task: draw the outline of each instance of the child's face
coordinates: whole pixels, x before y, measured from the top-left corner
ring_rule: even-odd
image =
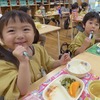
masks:
[[[96,33],[97,33],[99,29],[100,26],[98,22],[97,23],[97,19],[90,19],[92,20],[88,20],[85,25],[82,26],[85,28],[85,31],[88,36],[92,30],[93,32]]]
[[[32,16],[31,11],[32,10],[28,10],[27,13],[30,17]]]
[[[16,17],[16,22],[14,22],[11,18],[9,21],[7,26],[5,26],[2,33],[3,37],[2,41],[6,47],[12,50],[13,50],[19,45],[21,45],[27,49],[32,43],[34,39],[34,31],[32,25],[26,22],[21,23],[18,17]]]

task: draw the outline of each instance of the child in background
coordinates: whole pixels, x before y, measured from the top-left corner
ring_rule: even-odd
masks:
[[[56,24],[54,25],[60,26],[59,16],[57,15],[53,16],[50,16],[50,19]],[[59,7],[57,3],[54,3],[53,7],[54,6],[52,9],[53,13],[58,13],[59,8],[60,10],[60,5]],[[60,14],[60,16],[61,16],[61,15]]]
[[[49,56],[47,52],[44,47],[37,44],[33,44],[34,38],[36,34],[37,36],[37,30],[33,21],[31,17],[27,14],[23,12],[15,10],[16,11],[10,11],[4,14],[0,19],[0,38],[3,44],[4,45],[0,45],[0,96],[4,96],[5,98],[5,100],[16,100],[27,93],[30,85],[39,79],[44,75],[44,72],[48,72],[47,73],[52,69],[60,66],[61,65],[66,64],[70,59],[70,58],[69,54],[65,53],[60,60],[55,60]]]
[[[29,7],[25,6],[21,6],[19,9],[19,10],[24,12],[28,14],[29,16],[33,18],[31,13],[31,9]],[[44,46],[46,41],[46,37],[44,35],[40,35],[39,33],[39,40],[41,45]]]
[[[83,2],[81,6],[82,8],[81,13],[80,11],[80,16],[83,16],[88,13],[89,7],[88,3],[84,2]]]
[[[75,56],[83,52],[88,48],[94,44],[95,44],[96,40],[94,35],[97,33],[98,33],[100,25],[100,18],[98,13],[96,12],[91,12],[87,13],[84,17],[83,20],[82,24],[83,22],[84,32],[78,32],[78,33],[75,37],[74,39],[69,46],[69,50],[72,52],[73,56]],[[92,31],[93,33],[93,37],[91,38],[89,38],[89,36]]]
[[[43,4],[42,3],[39,5],[39,9],[34,13],[37,15],[41,15],[42,14],[43,16],[42,9],[46,10],[45,9],[45,8]]]
[[[73,3],[75,4],[71,5],[70,14],[70,23],[69,27],[73,27],[77,24],[75,22],[78,16],[79,8],[77,3]]]

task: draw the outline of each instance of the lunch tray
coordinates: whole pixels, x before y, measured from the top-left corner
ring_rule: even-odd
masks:
[[[29,98],[31,97],[32,98],[32,95],[36,94],[37,92],[38,96],[39,96],[40,100],[44,100],[42,96],[43,91],[45,89],[45,87],[52,82],[52,81],[58,77],[64,74],[68,74],[68,72],[66,71],[66,69],[64,69],[59,72],[46,81],[48,80],[41,84],[39,88],[39,90],[36,90],[30,93],[30,94],[28,94],[26,98],[24,98],[23,100],[30,100],[30,99],[28,99]],[[87,73],[86,76],[84,78],[82,78],[83,82],[85,83],[85,88],[82,94],[78,100],[84,100],[87,96],[89,99],[88,100],[91,100],[89,93],[88,93],[88,86],[91,81],[93,81],[93,80],[100,80],[100,77],[98,77],[92,74],[92,73]],[[27,98],[27,99],[26,99]]]

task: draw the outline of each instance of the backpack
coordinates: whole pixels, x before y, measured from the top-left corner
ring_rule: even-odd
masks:
[[[64,53],[69,53],[71,58],[72,56],[72,54],[68,48],[69,44],[66,42],[62,43],[62,44],[60,48],[60,52],[59,59],[61,58]]]
[[[68,29],[69,27],[70,21],[70,17],[68,16],[64,22],[64,29]]]

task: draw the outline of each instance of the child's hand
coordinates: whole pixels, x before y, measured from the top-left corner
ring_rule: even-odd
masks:
[[[60,61],[61,65],[65,65],[67,62],[71,60],[70,55],[68,53],[64,53],[61,58]]]
[[[83,46],[87,48],[89,47],[91,43],[91,39],[88,38],[90,37],[86,37],[84,41]]]
[[[20,62],[24,62],[29,60],[29,58],[23,55],[23,52],[27,52],[27,51],[23,46],[19,45],[20,46],[17,46],[13,52],[13,54],[19,61]]]

